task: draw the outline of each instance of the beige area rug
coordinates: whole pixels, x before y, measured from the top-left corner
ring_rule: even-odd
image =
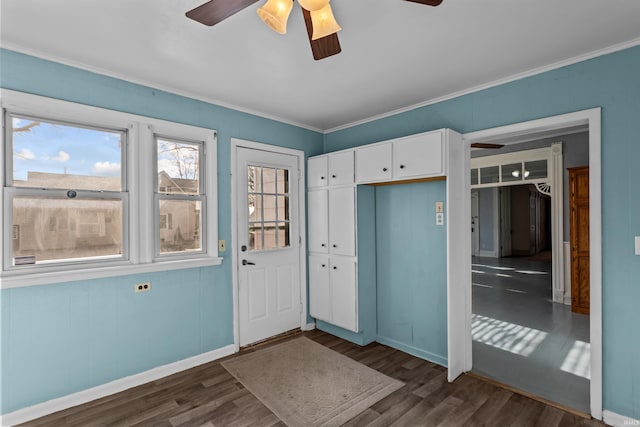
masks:
[[[370,406],[403,386],[402,382],[389,377],[309,339],[304,336],[222,362],[223,366],[279,418],[289,426],[339,426],[357,415]]]

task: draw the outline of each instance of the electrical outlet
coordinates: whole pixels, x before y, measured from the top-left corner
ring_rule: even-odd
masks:
[[[152,287],[151,282],[143,282],[134,285],[134,291],[137,293],[150,291]]]
[[[635,255],[640,255],[640,236],[635,236]]]
[[[436,225],[444,225],[444,214],[442,213],[436,213]]]
[[[218,252],[225,252],[226,250],[226,241],[224,240],[219,240],[218,243]]]

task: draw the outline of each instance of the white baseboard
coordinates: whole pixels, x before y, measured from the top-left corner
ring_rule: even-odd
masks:
[[[603,410],[603,420],[606,424],[618,427],[640,426],[640,420],[624,416],[607,410]]]
[[[152,369],[88,389],[17,410],[0,416],[0,426],[11,426],[35,419],[65,409],[132,388],[191,368],[206,363],[222,358],[235,353],[235,345],[228,346]]]

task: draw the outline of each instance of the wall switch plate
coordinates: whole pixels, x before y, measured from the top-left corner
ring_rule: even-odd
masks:
[[[219,240],[218,243],[218,252],[225,252],[226,250],[226,241],[224,240]]]
[[[436,225],[444,225],[444,214],[442,213],[436,213]]]
[[[137,293],[143,292],[147,292],[151,290],[151,282],[141,282],[143,283],[138,283],[134,285],[134,291]]]
[[[635,255],[640,255],[640,236],[635,236]]]
[[[437,202],[435,203],[436,209],[436,213],[443,213],[443,202]]]

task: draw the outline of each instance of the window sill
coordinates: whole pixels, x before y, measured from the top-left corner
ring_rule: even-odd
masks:
[[[111,265],[103,267],[89,268],[78,268],[74,270],[54,271],[41,271],[30,273],[26,273],[4,272],[0,278],[0,288],[3,289],[68,282],[74,281],[98,279],[110,277],[184,269],[214,266],[221,265],[223,261],[223,257],[204,257],[198,258],[162,261],[157,262],[140,264],[120,263],[116,265]]]

